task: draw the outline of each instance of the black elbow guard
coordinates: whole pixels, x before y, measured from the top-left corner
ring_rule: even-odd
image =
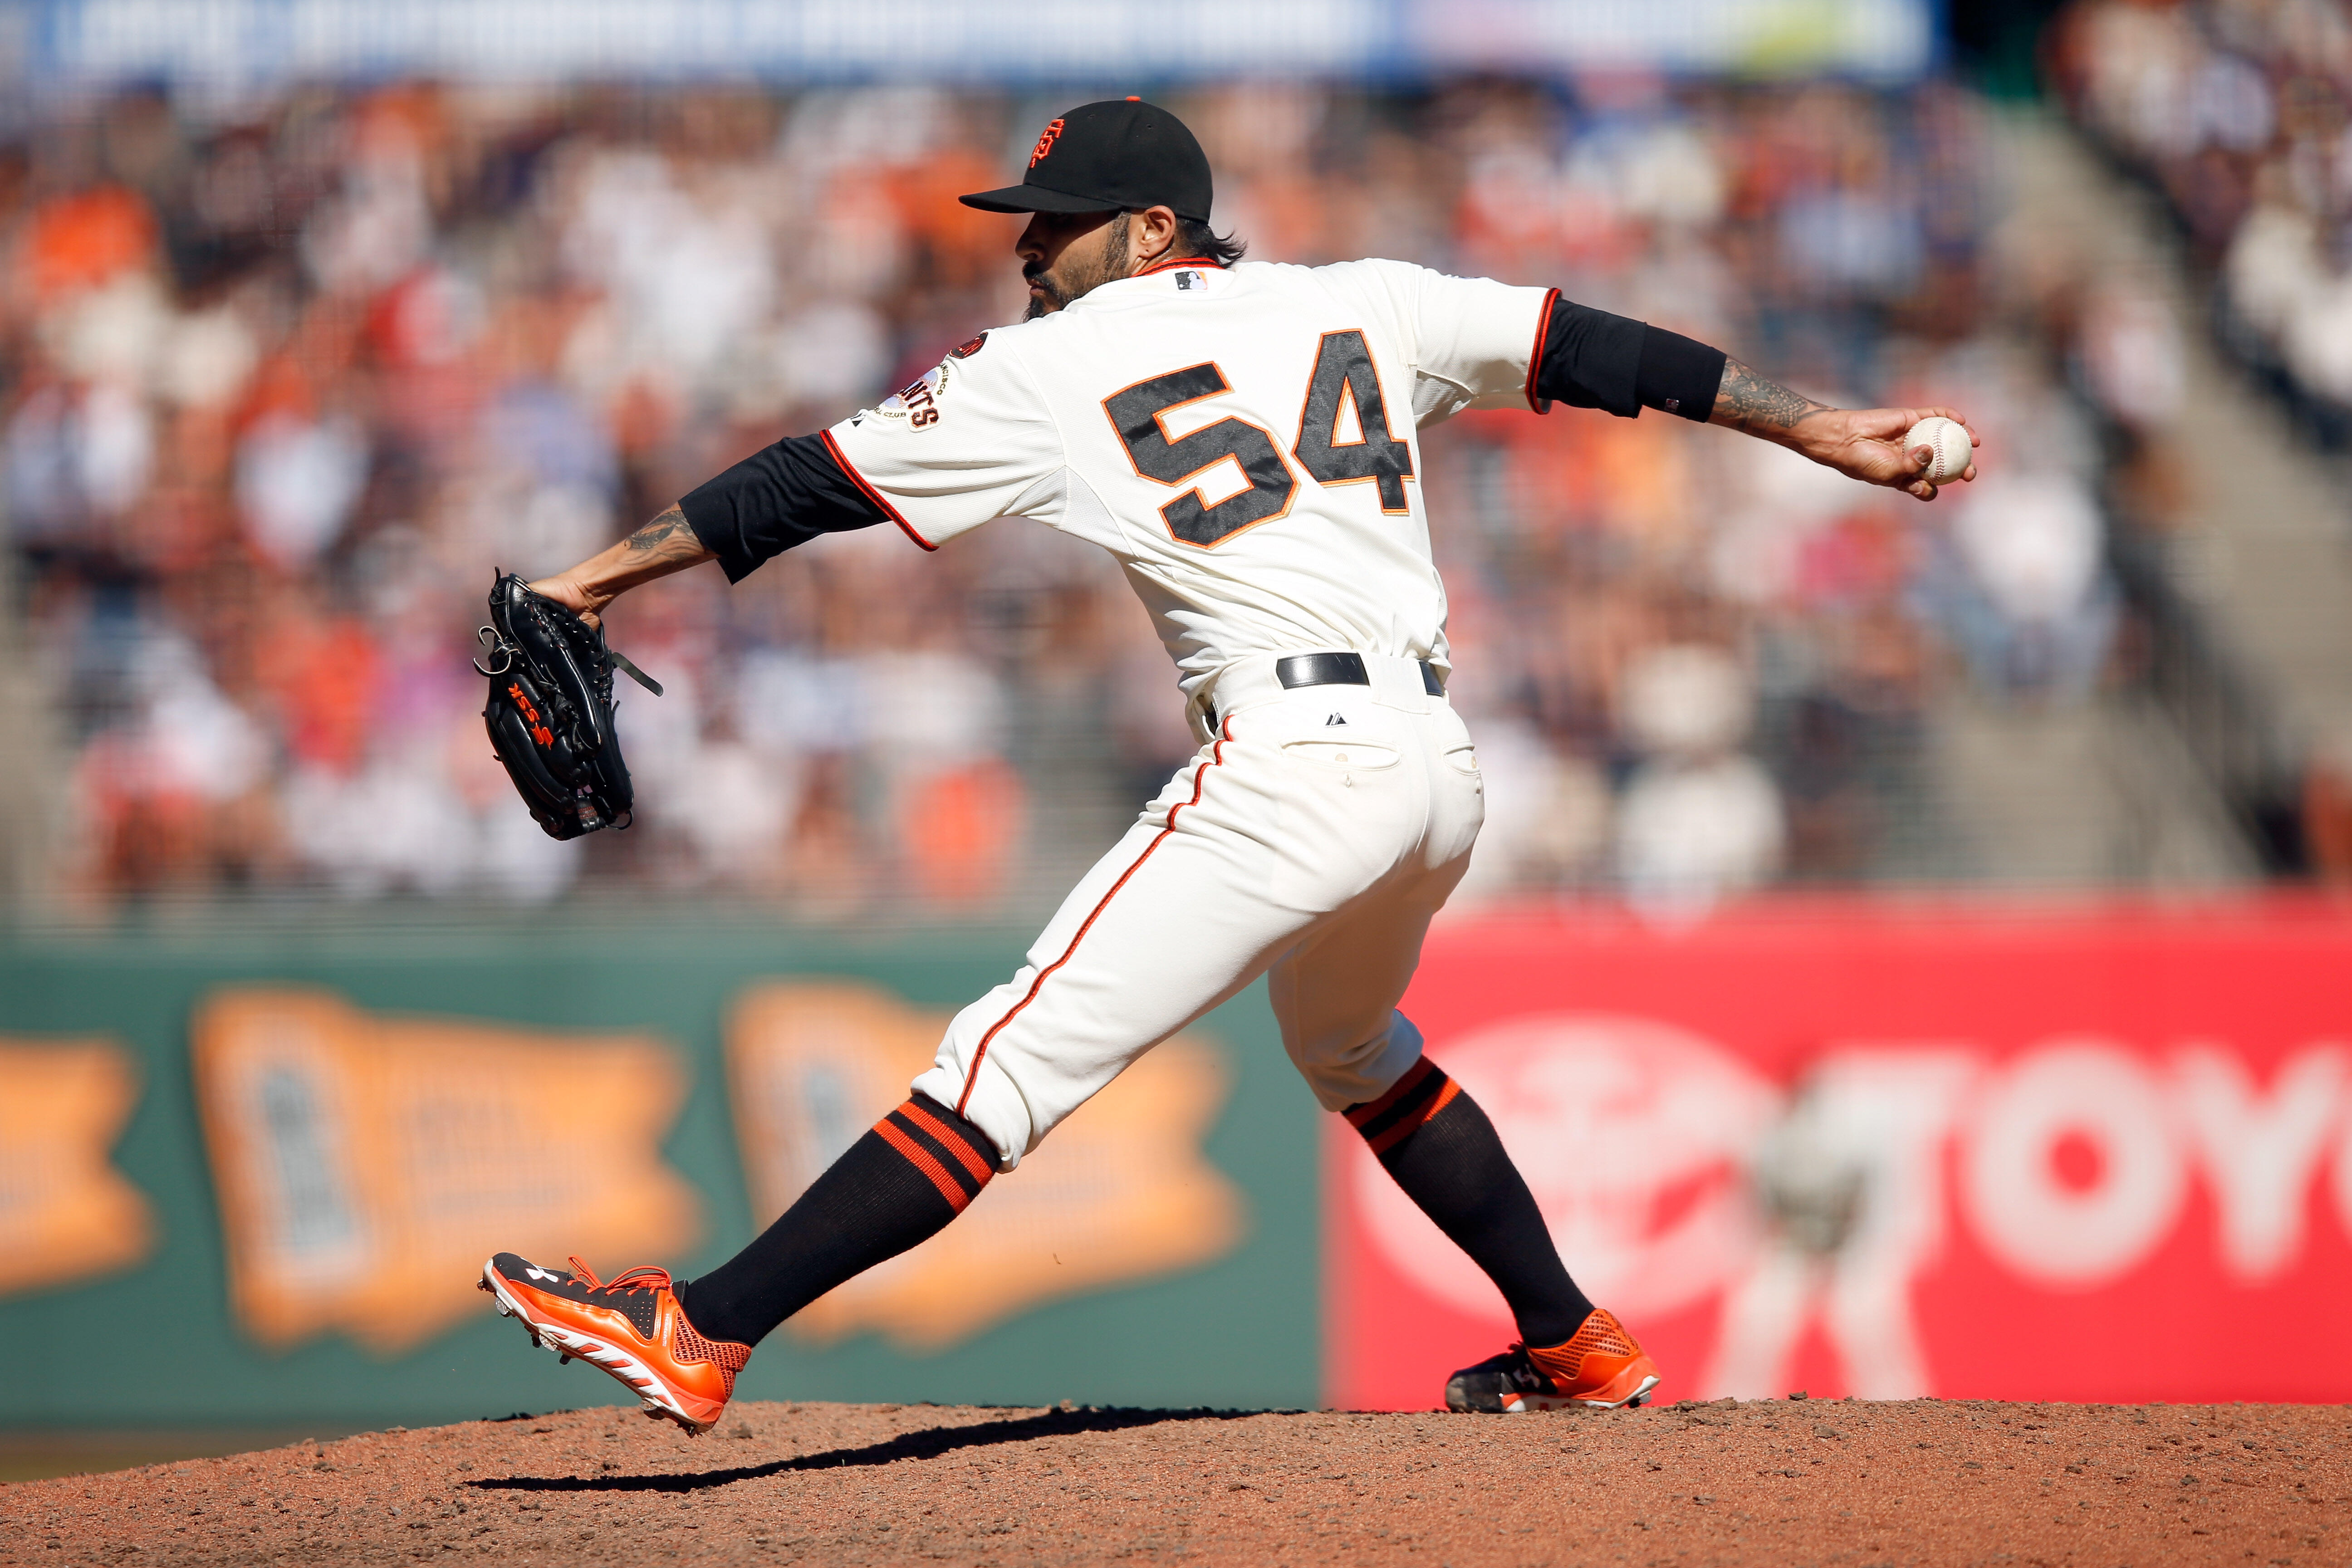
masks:
[[[1641,405],[1698,422],[1706,422],[1710,416],[1727,357],[1724,352],[1679,334],[1645,324],[1635,381],[1636,399]]]
[[[1639,321],[1559,299],[1556,293],[1548,304],[1542,342],[1529,376],[1529,402],[1540,413],[1556,402],[1572,406],[1599,408],[1625,418],[1638,415],[1637,375],[1644,326]]]
[[[717,556],[730,583],[738,582],[766,560],[824,533],[853,531],[880,523],[887,516],[841,467],[823,434],[788,437],[753,455],[682,498],[679,505],[698,540]]]
[[[1633,418],[1644,405],[1703,423],[1709,417],[1727,359],[1723,352],[1673,332],[1555,297],[1548,304],[1542,342],[1529,377],[1529,402],[1541,413],[1554,401]]]

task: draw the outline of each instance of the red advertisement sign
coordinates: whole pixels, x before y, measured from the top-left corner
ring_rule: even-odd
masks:
[[[1440,926],[1405,1005],[1438,1062],[1485,1106],[1528,1179],[1572,1272],[1645,1342],[1667,1375],[1660,1398],[1786,1394],[2137,1401],[2352,1400],[2352,913],[2296,902],[2000,911],[1832,900],[1762,906],[1670,931],[1608,911],[1481,918]],[[1342,1408],[1428,1408],[1450,1369],[1492,1354],[1515,1336],[1495,1289],[1399,1193],[1344,1122],[1327,1133],[1328,1397]]]

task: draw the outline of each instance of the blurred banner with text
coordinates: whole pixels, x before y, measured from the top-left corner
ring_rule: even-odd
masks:
[[[692,1278],[737,1249],[908,1089],[953,1010],[1019,961],[1017,938],[974,931],[846,939],[775,926],[668,927],[630,934],[625,963],[594,930],[521,936],[352,931],[23,942],[0,948],[0,1335],[43,1348],[0,1387],[0,1427],[431,1422],[625,1400],[620,1384],[534,1353],[472,1287],[494,1249],[554,1261],[577,1252],[603,1275],[655,1263]],[[761,1346],[738,1387],[751,1398],[1311,1405],[1317,1398],[1315,1107],[1282,1055],[1262,991],[1254,991],[1154,1050],[937,1238],[821,1300]]]
[[[1666,930],[1609,915],[1455,922],[1435,936],[1406,1008],[1428,1036],[1430,1055],[1487,1110],[1528,1179],[1579,1282],[1627,1320],[1667,1371],[1666,1397],[1829,1394],[2122,1400],[2345,1400],[2352,1390],[2339,1309],[2352,1280],[2352,996],[2344,987],[2352,921],[2300,905],[1945,913],[1831,900]],[[1442,1370],[1491,1354],[1511,1332],[1498,1296],[1408,1203],[1344,1126],[1327,1131],[1329,1396],[1348,1407],[1423,1407]]]
[[[415,1348],[480,1306],[471,1284],[482,1260],[499,1248],[560,1256],[567,1247],[601,1256],[674,1251],[693,1242],[700,1226],[697,1194],[659,1160],[659,1145],[686,1094],[676,1056],[654,1038],[492,1027],[473,1022],[372,1016],[321,991],[237,986],[211,997],[194,1025],[194,1067],[240,1325],[264,1345],[279,1346],[334,1328],[382,1355]]]
[[[1218,1048],[1196,1035],[1167,1040],[1089,1102],[1086,1112],[1022,1163],[1020,1177],[996,1185],[934,1241],[877,1266],[813,1303],[791,1321],[794,1335],[819,1346],[877,1329],[910,1350],[936,1352],[1046,1301],[1090,1294],[1108,1286],[1187,1271],[1232,1251],[1244,1231],[1246,1205],[1233,1183],[1201,1157],[1200,1142],[1221,1110],[1229,1078]],[[754,987],[734,1005],[728,1037],[731,1099],[756,1212],[782,1213],[930,1063],[950,1014],[915,1009],[875,986],[788,981]]]

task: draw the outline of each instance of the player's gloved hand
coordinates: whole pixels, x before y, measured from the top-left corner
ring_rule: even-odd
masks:
[[[1864,482],[1901,489],[1923,500],[1933,500],[1938,488],[1921,477],[1934,455],[1926,446],[1906,452],[1901,444],[1907,432],[1921,420],[1937,415],[1967,426],[1967,421],[1956,410],[1942,407],[1853,410],[1819,409],[1807,413],[1793,428],[1790,444],[1813,459]],[[1973,480],[1978,470],[1972,461],[1958,478],[1959,483]],[[1981,438],[1969,426],[1971,446],[1981,446]]]
[[[478,632],[484,651],[475,667],[489,679],[484,716],[490,743],[535,819],[551,837],[565,840],[608,826],[626,827],[631,816],[634,792],[614,726],[613,677],[616,665],[658,696],[661,688],[609,648],[600,627],[552,596],[541,595],[516,575],[501,574],[489,596],[490,622]]]

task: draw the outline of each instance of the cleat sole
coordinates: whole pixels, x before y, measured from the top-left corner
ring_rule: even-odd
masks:
[[[1632,1393],[1621,1399],[1578,1397],[1528,1393],[1496,1398],[1490,1404],[1450,1386],[1447,1392],[1447,1408],[1453,1413],[1518,1415],[1544,1410],[1637,1408],[1648,1404],[1651,1394],[1663,1380],[1656,1374],[1647,1374]]]

